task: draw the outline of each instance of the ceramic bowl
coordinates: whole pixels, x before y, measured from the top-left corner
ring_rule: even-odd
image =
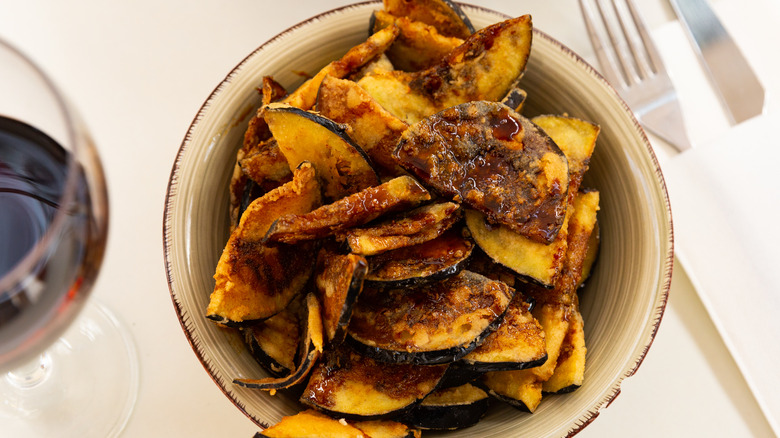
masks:
[[[606,81],[576,54],[539,30],[535,30],[531,56],[521,85],[529,92],[525,115],[566,113],[599,124],[602,129],[584,186],[597,188],[601,195],[601,253],[592,276],[580,296],[586,331],[587,363],[584,385],[573,393],[546,397],[533,415],[496,403],[477,426],[441,435],[455,437],[473,436],[488,437],[543,437],[570,436],[589,424],[618,393],[622,381],[636,372],[650,346],[664,312],[673,264],[673,239],[670,208],[663,178],[653,151],[635,117]],[[231,382],[237,377],[257,377],[266,375],[233,331],[220,329],[203,316],[212,290],[215,266],[228,236],[228,185],[239,145],[251,113],[260,103],[256,88],[264,75],[270,75],[290,90],[303,80],[296,71],[314,72],[366,38],[370,12],[381,7],[381,3],[369,1],[318,15],[285,31],[256,49],[237,65],[217,87],[198,112],[181,145],[170,179],[164,214],[164,252],[170,290],[176,313],[198,359],[227,397],[261,428],[300,410],[296,400],[236,386]],[[463,6],[474,25],[478,28],[509,18],[492,10]]]

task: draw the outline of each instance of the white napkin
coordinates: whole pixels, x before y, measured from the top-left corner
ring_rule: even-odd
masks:
[[[780,123],[780,116],[756,118],[731,130],[711,147],[691,150],[671,160],[663,167],[672,206],[676,253],[725,342],[774,430],[780,434],[776,415],[780,415],[780,302],[780,177],[777,170],[780,163],[780,144],[769,144]]]
[[[656,138],[651,138],[658,153],[671,202],[676,253],[773,430],[780,437],[780,262],[780,186],[780,138],[776,134],[780,128],[780,111],[774,110],[771,97],[780,87],[780,57],[769,55],[780,38],[778,5],[770,7],[761,0],[751,0],[750,4],[726,0],[716,3],[716,11],[757,72],[767,91],[768,104],[766,113],[733,128],[729,125],[679,25],[674,23],[657,30],[654,37],[678,92],[694,148],[678,155]]]

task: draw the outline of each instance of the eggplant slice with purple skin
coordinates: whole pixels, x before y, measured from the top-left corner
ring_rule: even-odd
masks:
[[[436,390],[425,398],[422,402],[405,415],[402,420],[407,423],[424,430],[455,430],[464,428],[477,424],[487,411],[490,403],[490,397],[485,391],[469,383],[456,387]]]
[[[411,176],[400,176],[378,186],[370,187],[304,214],[289,214],[281,216],[272,224],[264,238],[264,242],[280,242],[289,244],[309,240],[321,239],[342,233],[351,228],[365,224],[383,215],[410,208],[430,199],[430,193]]]
[[[428,281],[441,280],[447,277],[458,273],[468,261],[475,244],[469,239],[463,237],[460,229],[451,229],[438,237],[419,244],[390,251],[367,258],[371,270],[366,277],[366,282],[375,287],[397,287],[410,286]]]
[[[360,299],[353,310],[347,341],[354,349],[362,354],[384,362],[420,365],[428,365],[454,362],[475,349],[500,323],[515,291],[503,283],[489,279],[479,274],[468,271],[462,271],[441,281],[423,283],[412,287],[390,288],[364,288]]]
[[[404,213],[399,217],[395,217],[360,228],[354,228],[347,231],[345,235],[347,244],[352,252],[368,256],[379,254],[388,251],[422,243],[435,238],[442,234],[461,219],[462,215],[458,204],[450,202],[439,202],[425,205]]]
[[[330,345],[339,345],[345,338],[353,307],[363,287],[364,279],[368,270],[368,264],[364,256],[353,254],[340,254],[330,245],[326,245],[321,248],[317,258],[315,281],[319,297],[322,302],[324,330],[327,339]]]
[[[297,356],[298,346],[301,339],[301,324],[299,306],[295,305],[298,300],[294,300],[286,309],[266,320],[246,328],[241,329],[246,344],[256,361],[274,377],[282,377],[290,374],[295,367]]]
[[[500,101],[524,73],[530,51],[533,31],[530,15],[525,15],[489,26],[471,35],[433,67],[415,72],[406,72],[398,70],[374,71],[363,76],[356,82],[389,112],[407,123],[412,124],[452,106],[474,101]]]
[[[463,203],[485,215],[490,223],[501,224],[522,235],[541,243],[551,243],[562,227],[567,207],[567,192],[569,184],[569,172],[567,160],[563,153],[547,134],[528,120],[501,103],[478,101],[454,106],[421,121],[404,132],[394,154],[401,165],[441,195]]]
[[[384,11],[394,16],[401,17],[407,17],[412,20],[425,23],[435,27],[441,35],[463,38],[467,38],[476,31],[465,12],[455,2],[448,0],[383,0]]]
[[[307,161],[311,162],[323,187],[323,195],[330,200],[336,200],[364,189],[379,184],[379,178],[372,165],[368,156],[347,134],[347,127],[311,111],[307,111],[285,104],[273,103],[263,107],[264,117],[278,146],[291,168],[295,168],[300,162]]]
[[[295,369],[287,376],[256,379],[236,378],[233,382],[237,385],[249,388],[273,391],[290,388],[304,381],[314,367],[323,352],[323,339],[321,309],[319,301],[312,292],[306,295],[303,331],[298,353],[299,361]]]
[[[584,321],[578,309],[577,310],[572,313],[572,321],[570,325],[559,354],[555,370],[550,378],[543,383],[542,390],[545,393],[554,393],[559,394],[572,392],[578,388],[583,384],[587,349],[585,345],[584,330]]]
[[[479,373],[493,371],[526,369],[542,365],[547,361],[544,333],[542,327],[530,312],[530,304],[525,301],[523,295],[517,291],[501,323],[495,331],[486,337],[485,341],[473,351],[457,362],[457,366],[468,368]]]
[[[403,16],[397,17],[383,10],[373,11],[370,21],[368,32],[372,33],[394,24],[399,28],[399,35],[392,45],[388,48],[386,54],[391,62],[395,69],[409,72],[423,70],[434,66],[453,50],[465,41],[461,38],[443,35],[439,32],[435,26]]]
[[[416,366],[405,364],[391,364],[380,362],[360,354],[348,348],[342,348],[328,351],[312,373],[300,400],[304,404],[339,418],[358,420],[393,418],[400,416],[424,399],[428,394],[435,390],[446,370],[447,365]]]
[[[307,213],[321,204],[320,187],[314,170],[308,162],[304,162],[295,170],[293,180],[269,192],[252,202],[242,216],[238,227],[232,232],[219,260],[214,274],[215,286],[206,310],[206,317],[222,325],[235,327],[246,326],[266,319],[285,309],[295,296],[302,292],[314,269],[314,260],[309,254],[317,250],[319,242],[303,242],[299,245],[268,246],[263,243],[263,238],[275,219],[286,213]]]
[[[354,81],[327,76],[322,80],[317,97],[317,111],[323,116],[338,123],[350,126],[349,136],[368,154],[381,176],[389,176],[393,177],[406,174],[395,161],[392,156],[395,146],[403,131],[409,128],[407,124],[391,114],[383,108],[364,90],[357,85]]]
[[[525,90],[518,87],[514,87],[505,95],[501,102],[509,107],[517,113],[521,113],[527,98],[527,93]]]
[[[549,244],[541,243],[523,236],[504,226],[491,225],[485,216],[473,210],[466,212],[466,222],[476,242],[494,261],[511,269],[526,280],[543,286],[549,289],[553,288],[564,267],[568,243],[568,223],[573,204],[578,196],[578,190],[594,149],[599,130],[598,126],[575,118],[560,116],[539,116],[531,120],[536,123],[552,138],[564,154],[568,162],[569,178],[568,211],[561,229],[553,242]]]

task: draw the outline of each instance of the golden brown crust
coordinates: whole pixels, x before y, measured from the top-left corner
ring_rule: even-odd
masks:
[[[264,241],[271,242],[293,243],[298,241],[324,238],[368,222],[382,215],[407,208],[430,199],[430,194],[416,181],[412,177],[402,176],[389,181],[378,186],[370,187],[352,195],[345,197],[305,214],[288,214],[280,217],[268,231]]]

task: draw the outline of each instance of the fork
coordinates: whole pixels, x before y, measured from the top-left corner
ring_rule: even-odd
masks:
[[[680,152],[691,147],[686,131],[677,94],[645,25],[632,0],[609,0],[610,8],[604,6],[605,0],[579,0],[586,27],[603,75],[634,112],[644,127],[668,142]]]

